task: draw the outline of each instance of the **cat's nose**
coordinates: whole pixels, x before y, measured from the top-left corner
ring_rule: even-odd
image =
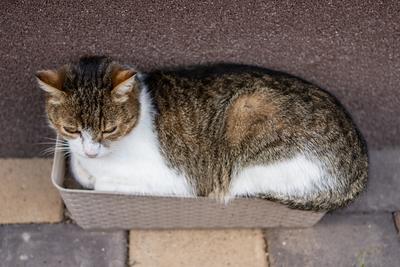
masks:
[[[85,151],[85,155],[90,158],[94,158],[97,157],[98,153],[99,152],[89,152]]]
[[[100,145],[95,143],[87,143],[85,144],[84,145],[84,149],[83,149],[86,156],[90,158],[94,158],[98,156],[100,148]]]

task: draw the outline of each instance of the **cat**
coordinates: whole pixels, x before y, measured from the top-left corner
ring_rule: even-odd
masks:
[[[75,178],[84,188],[102,191],[121,192],[144,195],[189,197],[204,196],[215,198],[226,204],[235,197],[261,197],[283,203],[293,208],[320,211],[326,211],[345,206],[357,196],[366,186],[368,174],[368,155],[366,145],[359,131],[344,108],[333,96],[314,85],[293,76],[252,66],[229,64],[214,64],[153,71],[145,73],[137,72],[134,68],[120,64],[106,56],[84,56],[75,63],[67,64],[56,70],[45,70],[37,72],[36,76],[40,87],[46,92],[46,111],[50,125],[69,145],[71,170]]]

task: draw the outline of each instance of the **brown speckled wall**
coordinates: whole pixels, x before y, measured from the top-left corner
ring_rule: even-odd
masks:
[[[359,0],[353,1],[306,1],[302,4],[293,4],[300,1],[176,1],[33,1],[17,1],[3,0],[0,4],[0,157],[39,156],[45,146],[38,143],[48,142],[44,137],[52,135],[46,124],[43,111],[43,94],[35,84],[33,74],[37,69],[53,67],[87,53],[110,54],[123,62],[136,65],[138,69],[146,70],[162,66],[221,61],[254,64],[294,74],[328,89],[341,100],[353,116],[371,147],[400,146],[400,1]]]

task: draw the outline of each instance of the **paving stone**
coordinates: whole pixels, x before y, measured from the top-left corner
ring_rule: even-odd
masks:
[[[370,167],[369,182],[366,191],[360,195],[358,199],[348,207],[339,212],[367,212],[384,211],[393,212],[400,209],[400,149],[385,149],[383,150],[374,150],[370,151]]]
[[[151,267],[189,267],[223,267],[227,266],[234,267],[241,267],[245,266],[252,267],[263,267],[267,266],[265,250],[265,244],[261,230],[187,230],[165,231],[135,231],[130,231],[130,247],[129,252],[130,258],[129,262],[130,266]]]
[[[63,205],[60,196],[52,184],[50,177],[52,160],[48,159],[0,159],[0,179],[1,183],[0,190],[0,223],[16,223],[59,222],[62,218]]]
[[[112,232],[95,232],[82,230],[78,226],[71,224],[33,224],[29,225],[6,225],[0,226],[0,266],[5,267],[42,267],[46,266],[69,267],[77,266],[82,267],[113,267],[126,266],[127,246],[126,233],[122,231]]]
[[[400,239],[397,234],[393,223],[392,214],[388,213],[378,213],[374,214],[342,214],[326,215],[324,219],[314,227],[305,229],[282,229],[266,230],[266,236],[268,244],[269,262],[271,267],[299,266],[306,267],[314,266],[318,267],[322,266],[326,267],[333,266],[355,266],[359,267],[380,266],[400,266]]]

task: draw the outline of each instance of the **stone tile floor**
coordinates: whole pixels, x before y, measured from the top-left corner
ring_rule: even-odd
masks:
[[[219,267],[232,266],[291,266],[400,266],[400,238],[395,224],[400,222],[400,215],[396,211],[400,210],[400,152],[393,150],[384,150],[371,152],[371,180],[368,192],[348,208],[327,215],[315,227],[303,229],[201,230],[149,231],[133,230],[129,232],[123,231],[111,231],[105,232],[83,230],[78,226],[63,219],[63,206],[59,196],[52,186],[49,178],[51,165],[51,160],[35,159],[0,159],[0,267],[31,266],[96,266],[140,266],[145,267],[162,266],[214,266]]]

